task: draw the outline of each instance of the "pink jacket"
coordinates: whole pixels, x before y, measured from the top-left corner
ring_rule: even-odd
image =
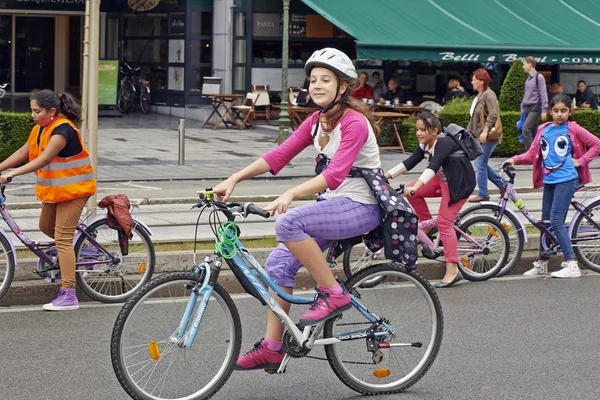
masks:
[[[592,181],[591,173],[588,164],[600,154],[600,139],[585,129],[580,126],[575,122],[568,121],[568,130],[572,145],[573,158],[578,161],[581,166],[577,168],[580,183],[586,184]],[[530,148],[526,153],[513,157],[515,164],[533,164],[533,182],[534,188],[540,188],[544,186],[543,179],[542,162],[540,146],[541,137],[546,127],[550,122],[540,125]]]

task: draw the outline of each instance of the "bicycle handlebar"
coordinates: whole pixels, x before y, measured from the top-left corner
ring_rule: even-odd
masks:
[[[399,193],[397,194],[403,195],[405,190],[405,184],[399,184],[398,188],[395,190]],[[411,196],[414,196],[416,192],[412,191],[410,193]]]
[[[503,163],[501,169],[502,167],[502,172],[504,172],[509,178],[512,184],[513,182],[514,184],[514,179],[516,176],[516,171],[512,164],[508,163]]]
[[[264,218],[268,218],[271,216],[270,212],[262,209],[252,203],[231,202],[225,203],[215,200],[212,188],[208,188],[199,194],[199,203],[191,207],[193,208],[199,208],[203,206],[213,206],[217,208],[227,216],[228,220],[233,221],[235,217],[234,213],[240,213],[245,218],[250,214],[258,215]]]

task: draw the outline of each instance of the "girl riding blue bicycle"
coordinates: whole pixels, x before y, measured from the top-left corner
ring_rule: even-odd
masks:
[[[345,288],[337,282],[323,254],[333,240],[356,237],[377,228],[382,220],[377,200],[365,179],[347,176],[353,167],[376,170],[381,166],[376,136],[379,130],[365,104],[348,96],[357,78],[357,72],[349,57],[339,50],[327,48],[315,52],[306,63],[305,70],[310,82],[309,91],[311,99],[322,109],[310,117],[279,147],[267,153],[246,168],[236,173],[214,188],[214,192],[225,201],[229,198],[237,183],[269,171],[275,175],[293,158],[309,146],[314,146],[322,159],[327,158],[331,160],[326,169],[314,178],[289,190],[265,208],[273,215],[276,211],[281,214],[276,221],[276,236],[280,244],[268,257],[265,268],[271,278],[287,292],[292,294],[297,271],[304,265],[318,284],[317,295],[312,306],[300,319],[300,325],[308,326],[337,315],[350,307],[350,296]],[[242,370],[277,368],[283,359],[282,342],[283,326],[269,310],[265,339],[257,343],[254,349],[238,359],[235,369]],[[320,193],[320,201],[288,210],[289,205],[296,199]],[[289,312],[290,304],[275,296],[285,311]]]
[[[553,98],[550,105],[553,121],[540,126],[531,146],[527,152],[509,159],[504,164],[533,164],[533,182],[534,188],[544,188],[542,210],[542,220],[549,220],[553,231],[558,241],[565,260],[561,265],[561,270],[550,273],[555,278],[575,278],[581,275],[571,242],[570,236],[564,224],[570,207],[571,200],[579,185],[588,183],[592,180],[589,163],[600,154],[600,140],[578,124],[569,120],[571,113],[571,98],[561,93]],[[539,259],[533,263],[533,268],[525,272],[525,276],[538,276],[547,274],[549,256],[540,252]],[[539,249],[544,249],[541,243]]]

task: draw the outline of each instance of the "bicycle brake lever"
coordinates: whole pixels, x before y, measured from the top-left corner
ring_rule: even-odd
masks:
[[[238,212],[232,212],[232,214],[234,217],[235,220],[235,217],[240,217],[240,222],[243,222],[245,219],[242,213]]]

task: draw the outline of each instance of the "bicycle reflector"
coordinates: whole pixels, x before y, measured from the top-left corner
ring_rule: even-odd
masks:
[[[504,223],[503,226],[507,234],[510,234],[511,229],[510,228],[508,224]]]
[[[462,257],[461,256],[460,261],[464,267],[468,269],[468,270],[472,270],[472,267],[468,260],[464,257]]]
[[[155,341],[151,341],[149,344],[149,351],[150,357],[154,360],[158,360],[160,357],[160,350],[157,342]]]
[[[389,376],[390,374],[390,370],[386,368],[379,368],[375,370],[374,369],[373,375],[377,378],[384,378]]]
[[[500,237],[500,236],[496,229],[494,229],[490,227],[488,227],[488,233],[496,239]]]
[[[140,264],[138,268],[138,272],[139,274],[143,274],[145,272],[146,268],[146,264],[147,263],[144,262],[140,263]]]

